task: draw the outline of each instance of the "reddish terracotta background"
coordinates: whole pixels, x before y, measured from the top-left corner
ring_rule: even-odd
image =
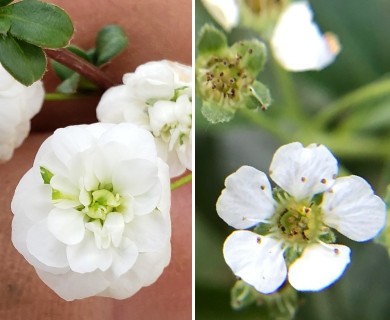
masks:
[[[0,213],[1,217],[0,230],[0,319],[8,320],[29,319],[35,320],[56,319],[92,319],[96,320],[111,319],[155,319],[182,320],[191,319],[191,268],[192,264],[191,241],[191,186],[187,185],[174,191],[172,195],[172,259],[170,264],[156,283],[149,287],[143,289],[131,298],[121,301],[105,298],[90,298],[79,301],[67,302],[60,298],[40,281],[34,270],[14,248],[10,240],[12,215],[10,205],[14,190],[21,177],[31,166],[37,150],[42,142],[55,128],[73,124],[94,122],[97,98],[44,104],[43,110],[33,121],[31,135],[17,151],[10,162],[0,165]],[[61,0],[53,1],[64,8],[70,15],[75,23],[76,33],[72,42],[86,49],[93,45],[97,30],[107,23],[117,23],[124,27],[130,40],[130,46],[122,55],[104,69],[118,84],[124,72],[133,71],[137,65],[151,60],[168,59],[179,61],[187,64],[191,64],[191,0],[167,0],[163,1],[149,0],[94,0],[75,1]],[[51,91],[58,83],[55,77],[49,72],[44,79],[47,91]]]

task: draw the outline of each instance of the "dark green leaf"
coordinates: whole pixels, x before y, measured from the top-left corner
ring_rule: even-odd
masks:
[[[40,47],[47,48],[60,48],[66,46],[69,42],[73,34],[73,25],[69,17],[64,10],[54,5],[34,0],[23,1],[10,5],[6,7],[0,8],[0,16],[7,16],[11,21],[10,33],[17,38]]]
[[[98,66],[102,65],[121,53],[126,47],[128,44],[128,40],[126,35],[124,31],[120,26],[114,25],[107,25],[99,31],[96,41],[96,59],[95,61]]]
[[[200,54],[217,52],[222,49],[227,48],[227,39],[223,32],[220,31],[216,28],[211,25],[205,24],[200,31],[198,43],[198,49]]]
[[[9,30],[11,26],[11,22],[9,18],[7,17],[2,17],[0,14],[0,33],[6,35]]]
[[[80,81],[80,75],[77,73],[73,73],[70,77],[63,81],[56,89],[56,91],[65,94],[72,94],[76,92]]]
[[[0,36],[0,61],[4,68],[16,79],[23,84],[27,86],[42,78],[46,68],[46,58],[41,48],[35,46],[16,39],[10,36]]]
[[[0,7],[6,6],[7,5],[13,1],[14,0],[0,0]]]

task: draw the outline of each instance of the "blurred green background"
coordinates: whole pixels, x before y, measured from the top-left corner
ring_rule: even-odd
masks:
[[[195,291],[196,319],[264,319],[261,308],[253,307],[240,311],[233,311],[230,306],[230,290],[235,282],[235,277],[225,263],[222,254],[222,246],[225,239],[233,230],[216,215],[215,203],[224,185],[224,179],[243,165],[250,165],[267,172],[274,151],[284,143],[255,125],[240,113],[228,124],[211,125],[201,116],[199,100],[196,105],[196,122],[195,227],[196,251],[195,268]],[[313,114],[333,101],[352,91],[379,79],[386,79],[390,68],[390,0],[312,0],[311,4],[315,15],[315,19],[323,31],[331,31],[338,35],[342,49],[334,64],[322,71],[292,74],[295,90],[300,104],[307,114]],[[390,319],[390,261],[384,248],[374,243],[354,243],[340,236],[337,241],[352,247],[352,261],[341,280],[320,293],[299,293],[300,306],[296,319],[341,320],[350,319]],[[390,177],[390,158],[383,156],[358,156],[365,151],[360,149],[359,137],[372,136],[378,141],[377,148],[388,148],[390,139],[390,91],[356,111],[336,120],[340,126],[345,121],[356,130],[356,144],[345,146],[356,152],[349,155],[332,150],[347,171],[362,176],[369,181],[379,195],[383,196]],[[272,64],[268,64],[259,79],[270,87],[274,103],[268,111],[276,113],[285,98],[276,81]],[[198,0],[195,5],[196,35],[203,23],[213,21]],[[230,42],[248,32],[235,29],[229,37]],[[286,123],[286,130],[295,130]]]

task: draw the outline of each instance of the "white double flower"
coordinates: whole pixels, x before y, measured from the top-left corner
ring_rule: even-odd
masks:
[[[12,204],[14,216],[12,227],[12,240],[16,248],[35,268],[40,278],[60,296],[67,300],[79,299],[95,295],[106,296],[121,299],[131,296],[142,287],[152,284],[160,275],[170,260],[170,182],[168,166],[158,157],[154,139],[151,133],[132,124],[99,124],[74,126],[58,130],[42,144],[32,167],[21,180],[16,189]]]
[[[257,226],[254,232],[246,230],[235,231],[226,239],[223,249],[225,260],[234,273],[262,293],[273,293],[285,282],[286,278],[295,289],[303,291],[318,291],[330,285],[340,277],[350,261],[350,249],[343,245],[334,244],[335,239],[331,227],[351,239],[357,241],[365,241],[374,238],[385,225],[386,215],[385,204],[374,192],[365,180],[357,176],[351,176],[336,178],[338,171],[337,161],[325,146],[312,144],[305,148],[299,143],[292,143],[278,148],[270,165],[270,176],[279,188],[272,189],[271,184],[264,173],[248,166],[242,167],[226,179],[225,187],[217,203],[217,214],[229,225],[239,230]]]
[[[30,130],[30,119],[37,114],[41,108],[44,100],[44,90],[42,82],[38,81],[28,87],[24,86],[12,77],[0,64],[0,162],[6,161],[11,159],[15,148],[19,147],[27,136]]]
[[[133,123],[142,127],[153,133],[158,147],[159,156],[169,164],[171,178],[180,175],[187,169],[192,170],[192,81],[191,76],[192,68],[172,61],[163,60],[150,62],[140,66],[132,73],[128,73],[123,76],[124,84],[111,88],[104,93],[97,107],[97,118],[102,122],[118,123],[125,122]]]

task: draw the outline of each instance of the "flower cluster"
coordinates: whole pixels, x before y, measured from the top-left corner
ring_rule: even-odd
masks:
[[[97,108],[97,118],[102,122],[118,123],[127,122],[136,124],[152,132],[155,138],[160,157],[169,164],[171,178],[180,175],[187,169],[192,170],[192,88],[191,67],[174,62],[163,60],[150,62],[139,66],[134,73],[128,73],[123,76],[123,84],[109,89],[102,97]]]
[[[170,182],[168,166],[158,157],[154,139],[150,132],[131,124],[100,124],[73,126],[58,130],[41,145],[32,168],[24,175],[16,189],[12,204],[12,210],[14,214],[12,240],[17,249],[36,270],[40,278],[60,296],[68,301],[95,295],[106,296],[122,299],[131,296],[142,287],[152,284],[159,276],[170,259]]]
[[[42,106],[44,98],[44,89],[41,81],[37,81],[29,87],[24,86],[12,77],[0,64],[0,162],[7,161],[12,157],[14,149],[20,146],[30,131],[30,119],[37,114]]]
[[[376,195],[365,180],[355,175],[337,178],[338,168],[337,161],[325,146],[313,144],[305,147],[296,142],[281,147],[276,151],[270,166],[270,176],[277,185],[274,189],[264,173],[248,166],[244,166],[227,178],[225,184],[226,188],[222,192],[217,203],[217,214],[230,226],[240,229],[255,227],[254,231],[244,230],[235,231],[226,239],[223,249],[225,260],[235,274],[262,293],[272,293],[282,285],[287,277],[289,282],[295,289],[303,291],[316,291],[326,288],[340,277],[350,261],[350,250],[347,246],[335,244],[335,236],[332,228],[354,241],[366,241],[375,237],[385,224],[386,218],[386,210],[384,202]]]
[[[340,46],[336,36],[328,32],[323,35],[320,31],[318,26],[313,22],[313,13],[307,1],[298,1],[290,3],[287,1],[243,1],[235,0],[226,2],[217,0],[201,0],[205,7],[214,18],[226,31],[230,31],[233,27],[237,26],[241,23],[254,29],[260,32],[265,38],[269,38],[274,57],[287,70],[297,72],[311,70],[320,70],[326,67],[333,62],[340,51]],[[242,22],[239,20],[240,13]]]

